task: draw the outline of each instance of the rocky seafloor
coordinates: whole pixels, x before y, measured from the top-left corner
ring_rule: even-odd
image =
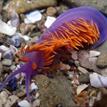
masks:
[[[50,78],[44,75],[38,75],[32,78],[31,83],[30,89],[31,101],[29,102],[26,97],[24,75],[20,74],[13,78],[7,85],[7,87],[0,92],[0,107],[106,107],[107,103],[106,104],[107,98],[107,89],[104,87],[107,87],[107,43],[105,40],[105,43],[95,49],[82,49],[78,51],[72,51],[68,63],[59,62],[58,67],[48,69],[53,72],[52,77]],[[100,10],[106,17],[107,11],[107,1],[105,0],[48,0],[0,0],[0,80],[1,82],[12,72],[18,67],[20,62],[19,60],[19,56],[16,55],[17,51],[19,50],[27,44],[32,43],[37,40],[46,29],[49,28],[59,15],[69,9],[75,7],[88,5],[89,6],[93,6]]]

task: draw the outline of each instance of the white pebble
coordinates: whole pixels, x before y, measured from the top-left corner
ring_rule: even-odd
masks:
[[[28,24],[33,23],[34,23],[41,20],[42,18],[42,13],[41,15],[40,11],[36,10],[36,11],[31,12],[27,14],[26,13],[26,18],[24,19],[24,23]]]
[[[72,79],[74,75],[74,72],[68,72],[70,71],[67,72],[69,79]]]
[[[30,39],[30,37],[26,35],[22,36],[21,36],[25,41],[29,41]]]
[[[31,82],[31,90],[33,91],[34,90],[38,90],[38,86],[33,82],[32,84]]]
[[[38,99],[33,102],[33,107],[37,107],[40,106],[40,99]]]
[[[89,50],[89,56],[92,57],[96,57],[100,55],[102,53],[98,51],[91,50],[90,52]]]
[[[0,21],[0,33],[2,33],[10,36],[14,35],[17,29],[15,28],[17,27],[14,27],[10,26],[1,20]]]
[[[21,107],[31,107],[31,105],[27,100],[23,100],[21,101],[17,104]]]
[[[55,17],[47,16],[47,18],[44,25],[45,25],[45,27],[49,28],[53,23],[56,19]]]
[[[107,87],[107,77],[106,76],[102,76],[102,75],[95,73],[91,73],[93,74],[90,74],[89,78],[90,76],[90,80],[91,86],[98,88],[103,87]]]
[[[37,91],[35,98],[37,99],[40,95]]]
[[[1,45],[0,48],[1,51],[5,52],[9,50],[9,48],[3,45]]]
[[[18,50],[15,46],[11,45],[10,44],[10,49],[13,55],[15,55],[18,51]]]
[[[78,95],[89,86],[86,84],[82,84],[78,86],[76,92],[77,92],[77,96]]]
[[[7,102],[8,96],[7,92],[6,91],[2,91],[0,94],[0,98],[3,104],[5,104]]]
[[[85,68],[79,66],[78,69],[79,71],[85,74],[89,73],[88,72]]]

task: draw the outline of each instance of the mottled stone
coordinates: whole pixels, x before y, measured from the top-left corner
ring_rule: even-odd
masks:
[[[17,104],[21,107],[31,107],[31,105],[27,100],[23,100],[21,101]]]
[[[3,105],[4,104],[7,102],[8,97],[8,93],[6,91],[2,91],[0,94],[0,99]]]
[[[79,51],[78,59],[80,64],[80,66],[82,66],[83,67],[97,72],[98,70],[99,72],[99,69],[96,65],[97,57],[94,57],[90,58],[89,56],[89,52],[85,50],[81,50],[83,51]]]
[[[12,107],[13,104],[16,103],[19,98],[15,95],[10,95],[12,96],[9,96],[7,101],[5,105],[5,107]]]
[[[61,103],[63,107],[75,107],[75,105],[72,99],[73,98],[72,93],[72,88],[69,80],[67,80],[62,74],[58,74],[60,75],[54,76],[56,77],[52,79],[42,75],[39,75],[35,77],[36,83],[38,85],[39,89],[40,97],[39,97],[41,101],[41,102],[40,106],[43,107],[57,107],[55,106]]]
[[[40,99],[36,99],[33,103],[33,107],[39,107],[40,105]]]
[[[96,64],[98,67],[103,68],[107,67],[107,52],[102,52],[100,56],[98,58]]]
[[[84,83],[89,83],[90,82],[89,75],[90,74],[81,74],[79,77],[79,82],[83,84]]]
[[[106,40],[103,44],[96,48],[96,50],[100,51],[101,52],[107,52],[107,42]]]
[[[12,60],[10,59],[3,59],[2,64],[5,66],[11,66],[12,64]]]

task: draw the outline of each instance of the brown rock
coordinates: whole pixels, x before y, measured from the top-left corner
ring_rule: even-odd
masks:
[[[52,7],[48,7],[46,12],[48,16],[54,16],[57,12],[56,8]]]
[[[72,99],[73,98],[72,95],[72,88],[69,80],[68,80],[62,75],[54,76],[56,77],[52,79],[42,75],[39,75],[35,77],[36,83],[38,85],[39,89],[40,96],[41,102],[40,107],[55,107],[59,104],[60,104],[64,107],[76,107]]]
[[[18,14],[19,12],[19,14],[27,12],[35,9],[40,8],[51,6],[53,6],[57,4],[57,1],[55,0],[30,0],[32,1],[24,0],[13,0],[11,1],[7,4],[7,5],[5,9],[8,11],[12,9],[15,9]]]

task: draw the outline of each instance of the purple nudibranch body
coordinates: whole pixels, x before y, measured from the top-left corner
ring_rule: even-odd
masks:
[[[43,33],[38,41],[35,42],[37,43],[41,43],[42,41],[51,39],[52,37],[49,32],[53,32],[57,30],[60,26],[62,26],[64,22],[71,22],[71,21],[76,19],[83,18],[85,20],[92,21],[97,25],[100,35],[99,40],[92,46],[95,47],[96,47],[103,43],[107,38],[107,20],[105,16],[100,12],[96,9],[91,7],[83,6],[82,7],[74,8],[67,11],[60,15],[57,19],[48,30]],[[26,53],[26,56],[30,59],[29,62],[28,62],[20,67],[20,68],[10,74],[2,84],[1,83],[0,89],[3,89],[9,81],[10,80],[17,74],[23,72],[25,74],[25,78],[26,88],[27,95],[29,98],[29,88],[31,77],[37,75],[38,73],[38,69],[42,69],[43,66],[44,68],[44,62],[45,64],[43,56],[43,54],[45,54],[40,51],[33,51],[35,52],[30,52]],[[34,70],[32,67],[33,62],[34,63],[36,63],[37,67],[35,71]],[[59,34],[58,36],[60,36]]]

